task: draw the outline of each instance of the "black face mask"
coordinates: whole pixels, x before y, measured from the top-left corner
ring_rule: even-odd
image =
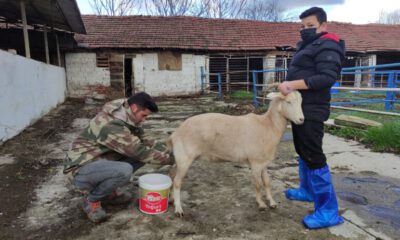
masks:
[[[316,28],[305,28],[307,29],[302,29],[300,32],[301,37],[304,42],[307,43],[312,41],[317,37]]]

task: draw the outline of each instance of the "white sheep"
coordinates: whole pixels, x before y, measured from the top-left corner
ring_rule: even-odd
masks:
[[[277,146],[287,126],[287,120],[294,122],[296,124],[302,124],[304,120],[304,116],[301,108],[301,96],[299,92],[295,91],[285,96],[279,93],[271,93],[266,96],[271,100],[268,111],[261,115],[251,113],[243,116],[233,116],[217,113],[210,113],[202,114],[189,118],[183,122],[179,128],[168,138],[167,143],[168,148],[173,151],[176,163],[176,169],[172,170],[173,186],[173,195],[170,199],[174,201],[175,211],[176,216],[183,216],[183,212],[181,204],[180,193],[182,181],[193,161],[199,159],[214,161],[221,161],[244,162],[250,165],[256,191],[256,200],[260,210],[264,210],[267,206],[263,200],[259,188],[264,187],[266,192],[266,196],[271,208],[276,208],[276,203],[272,198],[270,182],[266,167],[275,157]]]

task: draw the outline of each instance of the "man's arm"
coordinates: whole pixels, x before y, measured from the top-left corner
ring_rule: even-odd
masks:
[[[291,92],[295,90],[303,90],[308,89],[308,87],[305,82],[304,79],[300,79],[302,80],[285,81],[280,84],[279,83],[278,89],[282,94],[286,96],[287,95]]]
[[[139,138],[131,134],[128,128],[118,124],[108,123],[101,129],[96,139],[98,143],[114,151],[126,156],[132,157],[141,152],[145,150],[145,148],[141,147],[141,143]]]
[[[315,66],[316,74],[305,79],[305,82],[309,89],[315,90],[319,90],[332,87],[332,86],[340,76],[341,66],[341,59],[340,54],[336,51],[328,49],[320,52],[316,55],[314,60],[316,64]]]
[[[331,50],[321,51],[315,58],[316,64],[316,74],[306,79],[302,79],[290,81],[284,81],[278,86],[278,90],[284,95],[286,95],[295,90],[304,90],[313,89],[317,90],[325,88],[330,87],[334,84],[338,77],[340,73],[341,67],[341,61],[339,53],[335,51]]]
[[[100,144],[108,148],[125,156],[132,157],[146,163],[155,163],[164,164],[164,162],[167,162],[168,154],[160,151],[156,148],[148,146],[142,143],[139,137],[132,135],[129,129],[123,125],[110,123],[103,127],[98,136],[97,141]]]

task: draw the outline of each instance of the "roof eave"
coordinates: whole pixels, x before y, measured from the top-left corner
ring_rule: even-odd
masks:
[[[72,31],[78,33],[82,34],[86,34],[87,33],[82,19],[81,16],[76,0],[57,0],[57,2],[60,7],[60,9],[64,15],[65,18]]]

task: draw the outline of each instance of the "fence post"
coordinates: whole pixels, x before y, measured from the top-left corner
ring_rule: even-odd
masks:
[[[258,107],[257,96],[257,87],[256,85],[257,83],[256,78],[257,80],[256,75],[257,74],[256,71],[252,71],[253,88],[253,102],[254,106]]]
[[[204,81],[205,83],[204,79],[205,77],[204,68],[202,65],[200,68],[201,76],[200,81],[201,79],[201,94],[205,93],[204,92]]]
[[[222,99],[222,86],[221,75],[219,72],[217,76],[218,80],[218,98],[221,99]]]
[[[387,91],[386,93],[385,110],[387,111],[394,110],[394,94],[396,94],[392,91]],[[394,88],[394,72],[390,72],[388,75],[388,83],[387,87],[390,88]]]

